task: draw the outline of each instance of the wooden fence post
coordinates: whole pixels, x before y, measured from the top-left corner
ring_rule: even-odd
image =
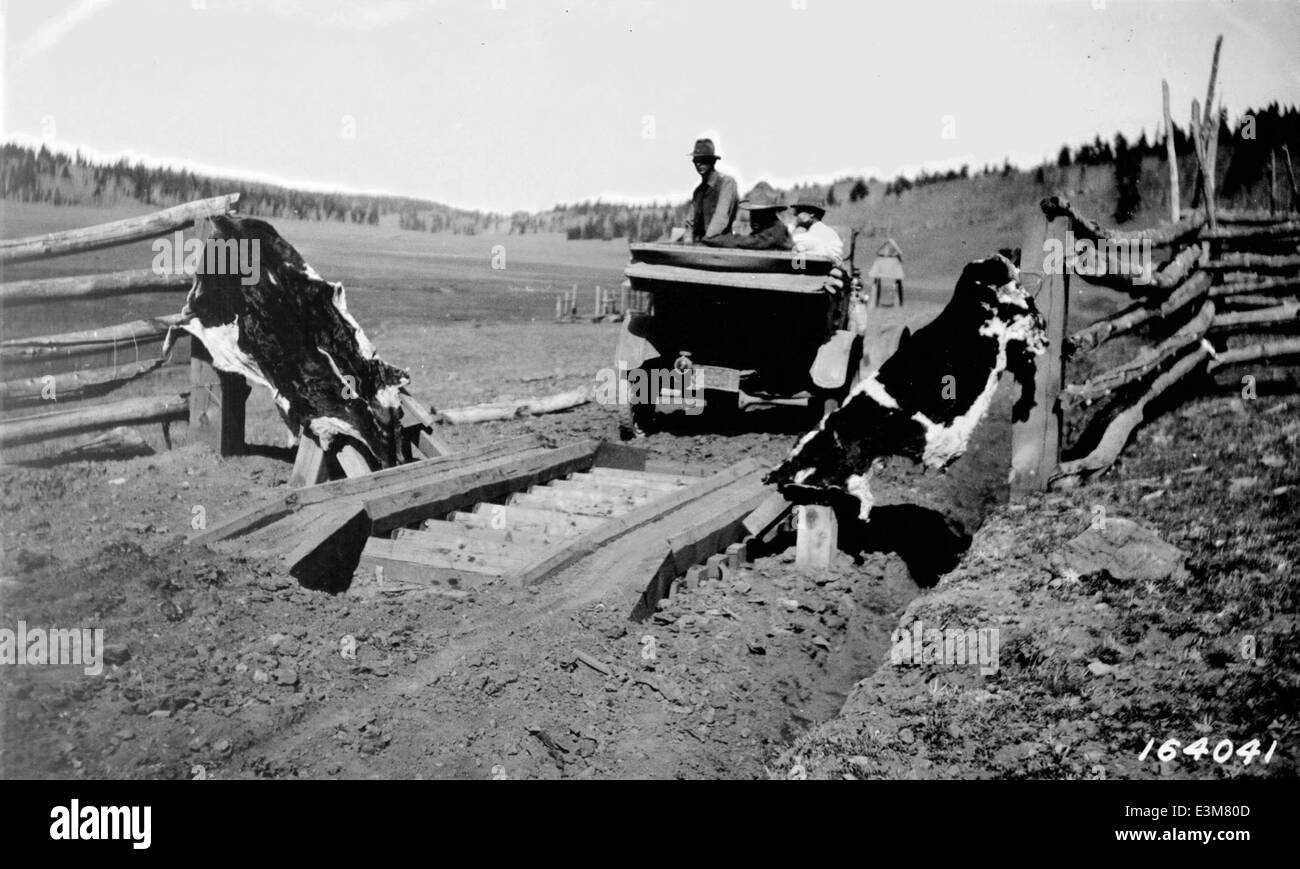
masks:
[[[1042,273],[1042,283],[1034,300],[1047,325],[1049,345],[1045,353],[1036,359],[1035,402],[1027,420],[1013,421],[1011,489],[1016,494],[1045,490],[1059,463],[1062,420],[1058,397],[1063,386],[1065,329],[1068,316],[1069,279],[1073,253],[1067,243],[1068,217],[1060,217],[1048,220],[1034,216],[1021,249],[1021,265],[1028,274]],[[1060,245],[1060,270],[1046,268],[1048,240]]]
[[[211,357],[201,341],[191,336],[191,389],[189,397],[190,438],[207,443],[223,457],[242,455],[245,451],[245,421],[246,401],[251,390],[242,376],[219,371],[212,364]]]

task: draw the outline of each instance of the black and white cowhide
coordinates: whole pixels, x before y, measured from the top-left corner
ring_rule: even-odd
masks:
[[[343,284],[325,281],[271,225],[255,218],[213,217],[213,241],[258,245],[256,282],[246,285],[238,269],[196,275],[183,312],[193,317],[182,326],[202,342],[219,370],[244,375],[248,381],[268,387],[291,432],[308,431],[326,451],[337,436],[349,438],[382,468],[399,463],[399,404],[401,389],[410,381],[406,372],[382,362],[356,320],[348,312]]]
[[[1002,372],[1010,369],[1022,386],[1017,412],[1033,404],[1034,357],[1046,350],[1046,327],[1029,293],[1020,285],[1018,268],[998,254],[966,265],[946,308],[932,321],[910,336],[881,367],[853,387],[844,405],[824,417],[818,427],[801,438],[788,458],[765,478],[796,503],[834,503],[846,493],[857,500],[859,519],[868,520],[874,501],[869,485],[874,462],[890,455],[902,456],[941,469],[963,454],[975,428],[990,406]]]

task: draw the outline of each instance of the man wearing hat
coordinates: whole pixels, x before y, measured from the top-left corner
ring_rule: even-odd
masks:
[[[779,217],[786,207],[777,191],[761,180],[739,204],[740,208],[748,210],[751,229],[750,235],[740,236],[730,232],[714,238],[704,240],[705,244],[713,246],[757,250],[791,250],[793,246],[789,232]]]
[[[716,166],[719,158],[712,139],[704,138],[696,141],[691,157],[701,182],[693,191],[693,216],[689,224],[693,240],[698,243],[707,239],[730,233],[737,209],[737,186],[734,179],[717,171]]]
[[[793,207],[796,225],[792,235],[794,250],[811,255],[821,255],[830,256],[838,260],[842,258],[843,252],[842,241],[834,230],[822,222],[826,209],[824,199],[809,192],[800,195]]]

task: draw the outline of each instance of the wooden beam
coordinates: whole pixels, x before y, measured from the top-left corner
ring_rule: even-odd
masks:
[[[369,462],[363,454],[354,446],[348,443],[344,443],[334,451],[334,456],[344,474],[349,478],[356,478],[366,476],[371,473],[371,467]]]
[[[0,241],[0,266],[37,259],[95,250],[150,238],[188,227],[198,218],[228,213],[238,202],[239,194],[230,194],[203,200],[195,201],[149,214],[89,227],[23,238]]]
[[[360,554],[371,531],[371,522],[363,504],[353,499],[329,504],[321,517],[293,538],[293,546],[283,558],[290,572],[305,587],[330,591],[342,591],[359,563]]]
[[[743,524],[748,536],[765,539],[769,530],[774,528],[792,512],[793,506],[785,497],[778,492],[772,492],[762,503],[759,507],[746,517]]]
[[[44,374],[40,367],[54,364],[77,365],[99,368],[127,362],[139,362],[142,351],[146,360],[161,354],[151,350],[152,345],[160,343],[172,327],[184,322],[185,318],[180,314],[135,321],[93,330],[12,339],[0,343],[0,363],[12,379],[16,368],[22,373]]]
[[[1054,239],[1063,251],[1067,250],[1068,221],[1057,218],[1045,221],[1033,218],[1022,247],[1022,262],[1038,265],[1044,273],[1036,299],[1037,306],[1047,325],[1048,348],[1035,362],[1035,402],[1027,420],[1013,420],[1011,486],[1014,493],[1025,493],[1045,489],[1059,461],[1062,420],[1057,398],[1063,386],[1064,331],[1068,316],[1069,270],[1063,268],[1058,275],[1043,266],[1049,239]]]
[[[493,526],[507,529],[522,528],[530,530],[539,529],[547,534],[558,533],[580,533],[599,526],[605,519],[601,517],[551,510],[487,503],[475,505],[471,515],[479,517]],[[459,512],[450,515],[459,516]]]
[[[223,457],[242,455],[246,451],[245,434],[246,401],[251,390],[243,376],[218,370],[212,363],[211,357],[201,341],[192,338],[191,349],[191,383],[189,417],[190,437],[197,441],[206,443]]]
[[[498,537],[503,540],[544,545],[552,544],[579,533],[576,529],[566,529],[553,532],[544,527],[524,527],[517,524],[511,527],[500,529],[493,527],[492,518],[484,515],[456,511],[448,515],[445,522],[467,532],[473,532]],[[444,520],[429,520],[420,527],[426,528],[432,523],[439,523]]]
[[[365,542],[357,569],[384,581],[407,582],[454,589],[470,588],[494,580],[495,576],[478,572],[444,567],[445,560],[424,552],[404,542],[372,537]]]
[[[426,530],[399,529],[394,532],[393,539],[405,540],[444,554],[453,559],[466,559],[480,567],[470,568],[483,572],[484,567],[494,570],[513,571],[528,563],[550,548],[544,545],[540,546],[522,541],[486,540],[449,523],[441,523],[452,530],[449,535],[440,525],[432,525]]]
[[[583,441],[553,450],[539,450],[519,455],[497,458],[447,476],[411,484],[398,483],[368,494],[365,499],[378,533],[463,509],[479,502],[502,499],[517,491],[591,467],[598,441]]]
[[[133,398],[107,404],[101,404],[8,420],[0,422],[0,447],[8,447],[122,425],[134,425],[156,422],[183,420],[188,416],[188,403],[183,393],[177,396]]]
[[[800,505],[796,510],[796,566],[802,569],[822,570],[830,567],[838,544],[838,523],[833,508],[822,505]]]
[[[327,477],[325,454],[313,437],[302,434],[299,439],[294,465],[287,485],[296,488],[313,485],[325,481]]]
[[[430,459],[381,470],[354,480],[342,480],[291,490],[282,490],[274,494],[264,503],[244,511],[224,522],[190,537],[187,544],[205,545],[242,536],[307,506],[333,500],[365,495],[398,481],[413,483],[418,480],[444,477],[466,468],[475,467],[490,459],[527,452],[541,447],[542,441],[537,435],[525,435],[442,458]]]
[[[506,504],[537,509],[550,510],[593,516],[619,516],[646,502],[650,498],[637,498],[625,495],[617,496],[585,495],[579,492],[571,492],[552,489],[548,487],[535,487],[526,492],[511,495]]]
[[[591,530],[560,550],[548,554],[522,570],[511,579],[521,585],[535,584],[579,561],[612,541],[700,499],[760,469],[755,460],[746,460],[732,466],[721,472],[670,494],[665,494]]]
[[[72,299],[92,299],[144,293],[187,292],[195,279],[190,275],[159,274],[147,269],[109,273],[5,282],[0,285],[0,303],[7,305],[22,305],[53,302]]]
[[[621,469],[601,466],[596,466],[584,473],[595,478],[630,481],[635,483],[650,482],[669,484],[680,486],[691,485],[704,477],[681,474],[670,474],[645,471],[629,471]]]

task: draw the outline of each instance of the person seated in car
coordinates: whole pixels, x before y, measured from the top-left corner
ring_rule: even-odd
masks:
[[[711,238],[704,239],[703,243],[710,246],[754,250],[777,250],[788,251],[793,249],[793,243],[788,229],[780,219],[780,213],[786,209],[780,194],[765,182],[760,181],[739,204],[740,208],[748,211],[751,231],[748,235],[740,235],[730,232]]]

